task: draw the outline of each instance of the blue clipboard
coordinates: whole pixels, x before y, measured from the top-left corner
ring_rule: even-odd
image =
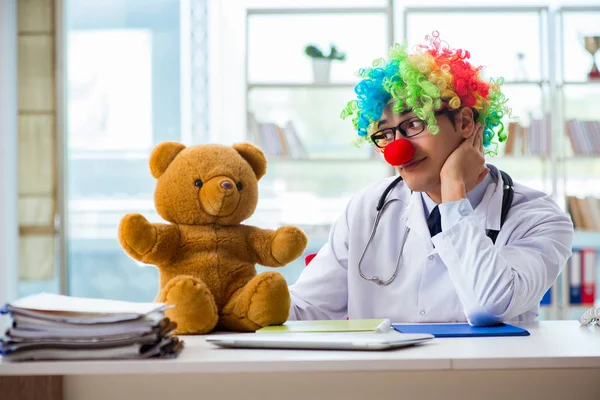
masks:
[[[450,324],[392,324],[392,327],[396,330],[403,333],[424,333],[431,334],[435,337],[441,338],[458,337],[482,337],[505,336],[528,336],[531,334],[525,329],[507,324],[496,325],[492,326],[480,327],[473,326],[469,324],[455,323]]]

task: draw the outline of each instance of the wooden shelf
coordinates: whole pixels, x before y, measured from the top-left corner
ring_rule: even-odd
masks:
[[[595,306],[591,304],[569,304],[564,306],[563,307],[567,310],[574,310],[581,311],[582,313],[589,308],[591,308]],[[596,300],[595,304],[599,304],[599,300]]]
[[[525,81],[511,81],[505,80],[503,84],[504,85],[535,85],[540,86],[545,84],[549,84],[549,81],[545,80]]]
[[[580,154],[582,155],[577,155],[564,157],[560,157],[559,156],[558,161],[563,161],[567,162],[572,161],[585,161],[596,160],[600,161],[600,154]]]
[[[573,241],[573,247],[595,247],[600,249],[600,231],[589,231],[575,230]]]
[[[532,12],[540,12],[549,9],[545,6],[489,6],[486,5],[482,6],[415,6],[405,7],[404,9],[407,14],[412,13],[475,13],[511,12],[515,13]]]
[[[563,86],[590,85],[600,85],[600,79],[595,79],[597,80],[577,81],[565,81],[561,83],[558,84],[559,87]]]
[[[362,15],[371,13],[386,13],[390,12],[390,8],[385,6],[378,7],[327,7],[311,8],[307,7],[289,8],[251,8],[247,9],[247,16],[256,15],[290,15],[333,14],[357,14]]]
[[[353,88],[357,83],[341,82],[319,83],[313,83],[309,82],[303,83],[281,82],[275,82],[271,83],[263,82],[259,82],[255,83],[248,83],[248,90],[257,89],[325,89],[329,88],[338,89],[344,89]]]
[[[529,160],[536,159],[540,161],[546,161],[550,159],[550,155],[539,155],[535,154],[527,155],[514,155],[510,154],[506,155],[502,154],[497,155],[499,156],[493,157],[491,157],[486,161],[505,160],[517,161],[522,160]]]
[[[256,82],[254,83],[248,83],[248,90],[264,88],[268,89],[289,88],[293,89],[300,88],[305,89],[318,88],[316,89],[325,88],[353,88],[359,82],[334,82],[324,83],[302,82]],[[502,85],[534,85],[539,86],[550,83],[547,81],[539,80],[537,81],[505,81]]]
[[[557,8],[557,12],[563,12],[561,13],[568,12],[600,12],[600,7],[592,5],[584,5],[580,6],[562,6]]]
[[[293,158],[277,157],[273,157],[269,158],[267,155],[267,162],[280,163],[344,163],[370,163],[375,161],[379,162],[383,161],[378,158],[311,158],[301,158],[297,159]]]

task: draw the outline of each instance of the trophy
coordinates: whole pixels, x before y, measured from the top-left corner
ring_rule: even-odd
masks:
[[[600,48],[600,36],[584,36],[583,38],[584,42],[584,46],[587,51],[592,55],[592,68],[588,75],[588,79],[600,79],[600,72],[595,62],[595,54]]]

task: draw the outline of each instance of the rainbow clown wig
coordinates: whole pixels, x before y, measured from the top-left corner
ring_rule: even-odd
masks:
[[[486,83],[479,74],[482,67],[474,67],[468,61],[471,53],[462,49],[451,49],[440,40],[438,32],[434,32],[424,39],[429,43],[417,45],[414,54],[408,54],[406,47],[396,44],[390,48],[387,61],[383,58],[375,60],[369,68],[360,69],[357,75],[363,79],[354,87],[357,99],[350,101],[342,112],[342,119],[353,114],[352,122],[359,135],[357,145],[366,141],[370,143],[369,135],[374,132],[374,123],[380,119],[385,106],[393,103],[393,111],[399,113],[411,111],[418,117],[426,122],[428,131],[435,135],[440,131],[434,112],[445,109],[454,110],[464,107],[470,107],[477,111],[477,122],[481,122],[484,127],[483,140],[486,154],[497,154],[497,145],[495,135],[501,143],[507,138],[502,121],[503,116],[511,111],[506,106],[507,100],[500,90],[500,85],[504,82],[503,77]]]

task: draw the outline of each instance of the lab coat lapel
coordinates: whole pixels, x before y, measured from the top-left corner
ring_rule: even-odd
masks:
[[[424,214],[424,209],[420,192],[413,192],[410,198],[408,206],[406,208],[404,219],[407,225],[410,229],[410,234],[416,234],[423,239],[423,243],[430,253],[433,249],[433,245],[431,241],[431,237],[427,223]]]
[[[481,220],[486,230],[500,230],[501,216],[503,196],[503,182],[498,170],[494,167],[490,166],[490,168],[497,177],[496,185],[489,185],[479,205],[473,211],[474,215],[480,220]]]

